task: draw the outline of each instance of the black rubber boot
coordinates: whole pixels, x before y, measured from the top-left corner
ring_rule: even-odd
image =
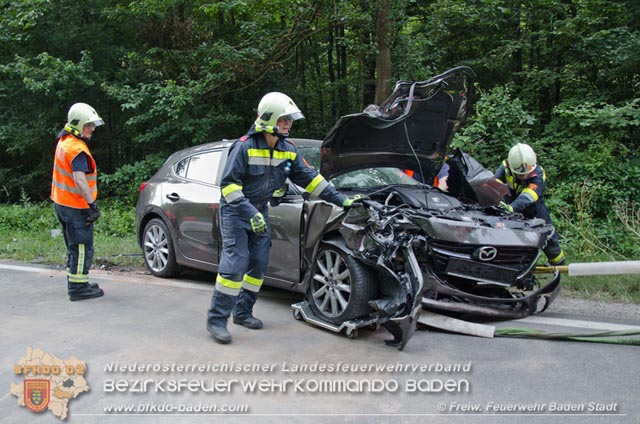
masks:
[[[226,322],[223,327],[223,325],[214,325],[207,321],[207,330],[216,342],[223,344],[228,344],[232,342],[232,337],[226,327]]]
[[[259,329],[263,328],[263,322],[259,319],[253,316],[253,307],[256,302],[258,297],[258,293],[243,289],[240,292],[238,300],[233,311],[234,316],[232,321],[236,324],[244,326],[250,329]]]
[[[211,302],[211,306],[208,312],[207,329],[216,342],[223,344],[228,344],[233,340],[227,329],[227,321],[236,302],[237,297],[215,290]]]
[[[236,317],[234,316],[233,320],[234,324],[236,324],[244,326],[247,328],[252,329],[262,329],[263,327],[263,322],[259,319],[255,317],[251,316],[250,316],[243,318]]]
[[[68,283],[68,292],[70,300],[73,301],[83,300],[101,297],[104,295],[104,291],[100,288],[98,284],[94,283]]]

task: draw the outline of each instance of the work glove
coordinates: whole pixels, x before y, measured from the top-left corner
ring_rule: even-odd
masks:
[[[272,197],[277,198],[281,198],[285,196],[287,188],[286,186],[282,186],[282,187],[274,191]]]
[[[262,213],[258,212],[251,219],[250,217],[250,222],[252,230],[254,233],[259,234],[265,233],[267,230],[267,226],[266,222]]]
[[[512,206],[503,201],[499,201],[501,202],[498,205],[498,207],[506,211],[511,214],[514,213],[514,210]]]
[[[359,194],[346,198],[343,202],[342,207],[346,209],[352,207],[356,204],[361,204],[362,202],[365,198],[365,196],[361,194]]]
[[[89,204],[89,214],[86,220],[87,225],[89,225],[96,221],[97,221],[101,214],[99,210],[98,209],[97,202],[95,201]]]

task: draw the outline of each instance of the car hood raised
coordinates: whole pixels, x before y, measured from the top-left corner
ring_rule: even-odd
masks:
[[[438,172],[443,161],[444,153],[454,134],[468,113],[472,97],[474,73],[469,67],[458,67],[425,81],[417,82],[399,81],[390,96],[379,106],[371,105],[362,113],[351,114],[341,117],[330,131],[322,143],[321,172],[328,179],[353,170],[377,167],[394,167],[413,170],[417,174],[422,174],[422,181],[430,183]]]

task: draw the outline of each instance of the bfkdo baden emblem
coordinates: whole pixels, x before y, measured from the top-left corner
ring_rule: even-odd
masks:
[[[50,380],[42,380],[24,379],[24,402],[26,407],[33,412],[41,412],[46,410],[50,400]]]
[[[40,349],[28,347],[26,355],[13,365],[13,372],[16,377],[25,377],[20,383],[11,382],[10,393],[17,397],[17,405],[26,407],[31,411],[38,413],[48,410],[54,415],[62,420],[66,419],[68,415],[68,403],[82,394],[90,390],[84,377],[87,370],[86,364],[75,356],[65,359],[61,359],[54,355]]]

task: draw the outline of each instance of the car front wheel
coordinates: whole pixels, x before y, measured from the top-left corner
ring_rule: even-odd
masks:
[[[367,302],[373,298],[376,292],[374,281],[369,270],[354,258],[337,248],[322,244],[319,249],[314,265],[312,280],[307,290],[307,297],[311,307],[318,317],[333,324],[340,324],[348,320],[364,316],[372,311]]]
[[[178,266],[176,262],[174,248],[170,232],[165,224],[161,219],[156,218],[149,221],[145,227],[143,235],[143,240],[142,244],[145,263],[152,274],[159,277],[167,278],[172,277],[178,274]]]

